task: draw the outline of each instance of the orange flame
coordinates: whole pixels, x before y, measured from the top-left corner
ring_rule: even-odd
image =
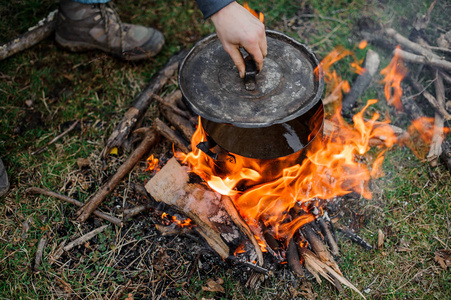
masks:
[[[433,138],[435,127],[435,119],[428,117],[422,117],[413,121],[409,127],[408,132],[411,138],[406,144],[413,152],[419,159],[424,159],[429,151],[429,144],[431,144]],[[446,126],[443,130],[444,135],[448,135],[451,129]]]
[[[262,22],[264,21],[264,15],[263,13],[258,11],[251,8],[250,7],[247,2],[244,2],[243,5],[244,9],[245,8],[250,12],[257,18]]]
[[[368,44],[366,40],[362,40],[359,44],[358,47],[359,49],[363,49],[366,48],[367,44]]]
[[[368,108],[376,103],[377,99],[370,99],[362,110],[353,117],[353,125],[347,123],[341,116],[341,105],[337,105],[335,111],[328,118],[328,124],[333,127],[323,131],[328,133],[321,142],[314,144],[303,153],[305,160],[300,157],[302,151],[288,156],[272,160],[256,160],[234,154],[235,160],[214,161],[195,146],[207,139],[199,117],[199,125],[191,141],[193,151],[187,154],[176,152],[176,157],[184,163],[189,164],[192,171],[199,175],[214,190],[223,195],[229,195],[243,218],[253,231],[263,250],[265,249],[265,239],[260,226],[262,223],[275,238],[287,242],[300,227],[315,220],[315,216],[308,211],[311,205],[317,205],[338,196],[342,196],[354,191],[369,199],[372,195],[369,186],[370,179],[383,176],[382,164],[386,150],[399,142],[389,124],[390,120],[378,121],[381,115],[374,113],[368,117]],[[325,57],[320,64],[326,85],[326,98],[333,96],[341,100],[341,93],[349,91],[349,83],[341,78],[332,68],[334,64],[348,56],[354,57],[354,64],[359,67],[360,63],[351,51],[338,47]],[[377,149],[379,153],[372,163],[365,164],[369,157],[362,158],[370,149],[369,143],[377,137],[380,142]],[[431,141],[430,131],[425,132],[423,128],[428,127],[433,128],[433,120],[426,120],[423,125],[412,125],[416,131],[423,132],[425,141]],[[395,96],[400,98],[400,82],[402,78],[390,75],[392,79],[384,81],[389,90],[398,84],[399,89],[395,88]],[[391,65],[397,68],[396,74],[405,73],[402,62],[393,59]],[[319,67],[314,72],[319,77]],[[293,211],[301,212],[293,214]]]
[[[385,76],[382,82],[385,83],[385,96],[388,104],[393,105],[398,111],[402,111],[403,109],[401,101],[401,97],[403,92],[401,85],[401,80],[407,75],[407,70],[405,66],[404,67],[403,59],[396,53],[387,67],[380,71],[380,74]],[[400,49],[400,47],[398,46],[395,48]]]
[[[151,171],[155,170],[157,171],[160,169],[156,167],[159,167],[159,161],[156,157],[155,159],[153,153],[151,156],[147,158],[147,163],[148,165],[145,171]]]

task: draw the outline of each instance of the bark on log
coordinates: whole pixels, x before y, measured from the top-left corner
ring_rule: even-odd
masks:
[[[79,201],[64,195],[59,194],[54,192],[39,188],[33,187],[29,188],[25,191],[28,194],[40,194],[53,197],[58,199],[75,205],[79,207],[83,207],[83,203]],[[96,210],[92,213],[96,216],[102,219],[110,222],[120,227],[122,227],[122,222],[120,219],[113,216],[108,215],[97,210]]]
[[[186,154],[190,152],[191,151],[191,147],[189,143],[181,137],[178,134],[162,121],[160,119],[156,118],[154,122],[154,126],[155,130],[174,144],[178,148]]]
[[[354,106],[357,100],[364,92],[371,82],[374,76],[377,72],[379,67],[380,61],[379,55],[374,51],[370,49],[367,52],[365,60],[363,67],[366,71],[364,73],[359,75],[356,79],[352,85],[350,92],[346,94],[342,102],[342,111],[346,113],[350,111]]]
[[[207,216],[217,213],[220,201],[220,195],[208,190],[200,184],[189,184],[189,176],[186,168],[181,166],[174,157],[167,162],[167,163],[156,175],[149,180],[145,187],[155,200],[168,204],[180,210],[195,222],[197,231],[216,252],[225,260],[229,255],[230,248],[223,240],[220,233]]]
[[[127,111],[122,119],[113,131],[108,139],[105,148],[102,150],[101,157],[106,158],[114,147],[118,148],[121,147],[123,143],[133,129],[136,123],[144,114],[153,100],[153,95],[157,93],[176,72],[181,61],[186,55],[187,51],[183,50],[172,57],[170,59],[162,69],[153,77],[145,88],[138,96]]]
[[[55,15],[59,12],[56,10],[51,12],[47,17],[40,21],[39,21],[38,25],[28,29],[29,31],[23,34],[9,42],[0,46],[0,61],[5,59],[19,52],[29,48],[36,44],[40,42],[54,33],[56,25]]]
[[[141,128],[135,131],[135,132],[143,134],[143,139],[141,143],[130,156],[119,168],[115,174],[109,179],[107,183],[100,188],[90,199],[82,208],[77,211],[78,216],[77,220],[83,223],[100,204],[113,190],[119,183],[123,178],[126,175],[130,172],[143,155],[147,153],[150,149],[157,141],[157,136],[154,131],[148,128]]]

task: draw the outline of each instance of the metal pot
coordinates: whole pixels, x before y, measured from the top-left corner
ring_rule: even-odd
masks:
[[[190,110],[201,116],[201,124],[208,136],[208,141],[197,147],[216,159],[218,154],[210,150],[218,144],[223,150],[246,157],[258,159],[272,159],[288,156],[303,150],[321,135],[324,118],[324,111],[321,99],[324,84],[318,60],[312,51],[306,46],[280,32],[267,30],[268,55],[265,59],[263,69],[256,75],[255,65],[247,53],[241,51],[246,62],[246,75],[244,80],[240,78],[237,70],[228,54],[224,50],[216,34],[211,35],[198,42],[181,63],[178,78],[184,101]]]

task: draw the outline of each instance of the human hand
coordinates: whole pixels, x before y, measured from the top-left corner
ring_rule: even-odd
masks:
[[[232,2],[210,17],[213,22],[218,36],[225,50],[230,56],[238,69],[241,78],[243,78],[245,73],[245,62],[239,50],[241,46],[251,55],[255,62],[259,71],[262,69],[264,57],[267,55],[267,44],[264,24],[259,19],[254,16],[245,8],[236,2]]]

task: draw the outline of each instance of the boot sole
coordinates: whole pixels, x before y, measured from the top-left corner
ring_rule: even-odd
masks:
[[[115,57],[129,61],[135,61],[144,59],[149,58],[153,56],[145,53],[137,55],[119,55],[110,51],[110,49],[101,46],[88,43],[80,41],[73,41],[67,40],[63,38],[57,34],[55,34],[55,40],[58,45],[72,52],[82,52],[94,50],[100,50],[107,53],[112,55]]]

